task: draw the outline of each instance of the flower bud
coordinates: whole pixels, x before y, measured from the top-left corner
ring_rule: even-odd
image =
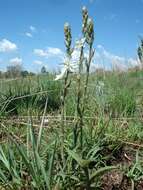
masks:
[[[70,27],[69,23],[66,22],[64,25],[64,32],[65,34],[69,31]]]
[[[94,40],[94,27],[93,20],[90,18],[88,18],[87,24],[86,35],[86,39],[87,43],[92,44]]]
[[[84,6],[82,9],[82,31],[85,36],[86,31],[86,27],[88,18],[88,11],[86,7]]]
[[[82,8],[82,12],[83,16],[84,14],[88,14],[87,8],[84,6]]]
[[[70,50],[71,42],[72,38],[71,33],[71,29],[69,23],[65,23],[64,26],[64,31],[65,39],[65,43],[67,50],[68,53]]]

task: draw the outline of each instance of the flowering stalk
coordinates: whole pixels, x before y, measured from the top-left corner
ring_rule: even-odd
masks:
[[[84,34],[86,38],[86,41],[89,47],[89,55],[88,60],[87,58],[85,62],[86,68],[86,75],[84,87],[83,98],[82,108],[81,113],[82,111],[82,117],[84,114],[84,112],[88,97],[87,98],[87,93],[88,83],[89,79],[90,67],[92,60],[92,59],[94,55],[93,45],[94,39],[94,27],[92,19],[88,19],[87,23],[87,27],[86,25],[87,29],[85,30],[86,32]],[[81,129],[81,147],[83,146],[82,143],[83,145],[82,138],[82,126]]]
[[[70,81],[68,81],[69,77],[70,70],[69,70],[68,66],[69,62],[65,62],[64,72],[63,72],[65,75],[64,81],[63,94],[61,98],[61,124],[62,140],[62,147],[61,145],[62,151],[62,158],[64,163],[64,144],[65,134],[64,136],[65,132],[65,114],[66,116],[65,109],[65,103],[68,89],[70,85]],[[68,23],[67,22],[64,26],[65,43],[66,47],[66,51],[68,60],[70,60],[71,56],[71,39],[72,41],[71,33],[71,29]]]
[[[90,68],[91,62],[94,55],[94,52],[92,48],[92,46],[90,43],[89,52],[89,57],[87,61],[86,59],[86,76],[84,88],[83,99],[83,104],[82,113],[84,114],[85,103],[87,102],[87,91],[89,78]]]
[[[83,121],[82,108],[81,101],[82,97],[81,86],[81,77],[83,65],[84,55],[84,46],[82,45],[80,49],[79,67],[77,78],[77,93],[76,108],[77,116],[75,117],[80,118],[76,121],[74,129],[74,147],[76,147],[79,135],[79,131],[80,133],[80,145],[82,151],[82,143],[83,145],[82,140],[83,142],[82,137],[82,133]],[[83,34],[86,33],[86,29],[88,28],[86,28],[88,17],[88,12],[85,6],[84,8],[83,6],[82,11],[82,32]],[[86,36],[84,35],[83,35],[84,37]],[[85,40],[87,39],[85,38],[84,38]]]
[[[82,12],[83,21],[82,28],[82,32],[86,43],[88,44],[89,48],[89,54],[88,58],[84,58],[84,49],[83,45],[81,48],[80,55],[79,67],[79,71],[77,79],[77,103],[76,101],[77,106],[76,108],[79,119],[76,123],[74,131],[74,146],[76,146],[79,134],[80,131],[80,146],[82,151],[83,143],[83,138],[82,140],[83,134],[83,119],[85,107],[87,100],[87,90],[89,78],[90,67],[92,59],[94,55],[93,47],[94,35],[94,28],[92,19],[88,18],[88,12],[86,8],[87,7],[83,7]],[[84,61],[85,61],[86,71],[85,75],[86,75],[84,87],[82,96],[81,93],[81,73]]]
[[[83,122],[82,118],[81,105],[81,98],[82,94],[81,87],[81,77],[83,65],[83,60],[84,50],[83,52],[84,48],[82,44],[80,51],[79,66],[77,77],[77,92],[76,107],[76,118],[78,118],[80,119],[76,121],[74,129],[74,147],[76,146],[79,133],[78,128],[83,125],[82,120]]]
[[[91,18],[88,18],[87,23],[85,27],[87,29],[83,30],[86,32],[83,32],[84,37],[85,36],[87,44],[88,44],[89,48],[89,54],[88,59],[85,60],[86,70],[86,75],[84,88],[83,99],[82,113],[84,114],[84,111],[87,98],[87,91],[88,83],[89,79],[90,67],[92,60],[92,59],[94,55],[93,45],[94,39],[94,26],[93,22]]]
[[[65,115],[66,114],[65,107],[66,98],[68,89],[70,85],[71,81],[67,80],[69,79],[69,73],[72,72],[77,72],[76,68],[78,68],[77,79],[77,88],[76,109],[76,116],[77,120],[75,120],[74,135],[74,147],[76,147],[79,136],[80,134],[80,146],[82,151],[83,142],[82,138],[83,124],[83,119],[85,107],[87,100],[87,88],[88,84],[90,67],[91,63],[94,53],[92,46],[93,46],[94,36],[94,28],[92,19],[89,18],[87,9],[84,7],[82,10],[83,21],[82,28],[83,38],[76,42],[75,46],[72,50],[71,45],[71,38],[72,40],[71,34],[71,30],[70,25],[66,23],[64,26],[65,41],[66,49],[66,58],[64,64],[64,66],[61,72],[61,74],[56,77],[56,81],[64,77],[64,81],[63,94],[61,101],[61,119],[62,139],[62,146],[64,146],[64,137],[65,131],[64,127],[65,125],[64,121],[66,120]],[[86,77],[85,81],[84,88],[82,88],[81,80],[83,68],[84,68],[84,63],[86,68],[86,74],[85,72]],[[85,43],[88,45],[89,49],[89,54],[88,58],[84,57],[84,49]],[[74,60],[74,55],[76,54],[79,53],[78,56],[78,60]],[[63,154],[64,150],[63,152],[62,150],[62,156]]]

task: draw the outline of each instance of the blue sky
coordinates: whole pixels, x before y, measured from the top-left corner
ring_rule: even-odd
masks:
[[[97,56],[94,62],[99,65],[100,63],[107,62],[118,61],[122,64],[126,64],[125,60],[130,61],[132,65],[136,64],[136,51],[139,40],[138,36],[143,34],[143,0],[0,0],[0,70],[5,70],[8,65],[21,64],[24,69],[32,70],[38,72],[44,64],[49,69],[56,68],[59,63],[61,62],[64,50],[64,43],[63,26],[66,21],[68,21],[72,27],[73,41],[79,37],[81,33],[81,9],[83,5],[87,6],[89,13],[94,20],[95,26],[95,40],[94,47],[96,48]]]

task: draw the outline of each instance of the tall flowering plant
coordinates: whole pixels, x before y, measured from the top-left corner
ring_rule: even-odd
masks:
[[[57,75],[55,80],[59,80],[63,78],[64,78],[64,82],[63,91],[61,98],[61,132],[62,136],[61,137],[62,141],[61,146],[61,152],[63,163],[64,161],[64,147],[65,131],[65,121],[66,117],[65,104],[68,88],[70,87],[71,80],[70,82],[69,75],[71,71],[72,73],[74,66],[71,62],[71,56],[72,52],[71,43],[72,42],[71,29],[70,25],[67,23],[65,23],[64,28],[65,41],[66,51],[66,58],[64,60],[64,64],[61,73],[58,75]]]
[[[73,135],[73,147],[76,147],[79,139],[81,150],[83,146],[82,134],[84,123],[83,124],[83,119],[86,103],[87,105],[87,92],[89,76],[90,71],[90,67],[94,54],[93,44],[94,40],[94,26],[93,21],[89,16],[86,7],[82,7],[82,37],[78,40],[75,43],[74,47],[71,46],[72,42],[72,38],[70,25],[67,22],[64,26],[65,43],[66,49],[66,55],[64,61],[63,67],[60,74],[56,76],[56,80],[64,79],[64,84],[62,97],[61,102],[61,118],[62,136],[62,140],[64,145],[64,140],[65,126],[64,122],[66,119],[65,103],[67,94],[69,88],[71,83],[70,76],[71,73],[75,73],[76,77],[76,88],[77,86],[76,95],[75,120],[74,124]],[[85,80],[83,81],[81,80],[82,76],[83,75],[85,76]],[[84,85],[82,85],[83,83],[84,82]]]
[[[78,118],[75,124],[74,131],[74,147],[76,146],[78,141],[78,136],[80,140],[80,145],[82,151],[83,145],[83,138],[82,140],[83,134],[83,125],[84,127],[83,119],[84,115],[85,107],[87,103],[87,93],[88,83],[89,79],[90,67],[94,54],[93,46],[94,38],[94,27],[93,20],[88,16],[88,12],[85,6],[82,9],[82,31],[83,37],[81,41],[83,42],[84,41],[80,47],[79,67],[77,78],[77,95],[76,108],[77,118]],[[84,67],[86,69],[85,74],[85,78],[83,90],[81,87],[82,87],[81,83],[82,71]],[[88,50],[88,55],[87,52],[87,48]],[[86,50],[85,48],[86,45]]]

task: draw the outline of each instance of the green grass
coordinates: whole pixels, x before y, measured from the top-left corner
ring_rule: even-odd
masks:
[[[47,110],[50,111],[54,111],[60,107],[60,98],[62,86],[60,82],[54,82],[53,77],[48,75],[46,76],[36,76],[29,78],[25,78],[13,81],[5,82],[1,83],[0,90],[0,103],[1,101],[0,110],[0,114],[3,115],[26,115],[28,110],[32,115],[36,115],[41,114],[42,111],[44,107],[46,99],[48,98],[48,103]]]
[[[42,129],[42,134],[39,148],[37,148],[38,138],[40,133],[39,128],[33,126],[32,121],[29,115],[42,116],[47,96],[48,100],[46,114],[51,115],[55,115],[60,114],[60,99],[62,88],[62,83],[54,81],[52,75],[50,80],[49,76],[44,76],[22,79],[19,81],[13,81],[1,84],[1,115],[6,116],[7,120],[1,119],[1,125],[0,134],[1,138],[0,153],[0,185],[6,189],[45,189],[73,189],[84,188],[88,189],[89,183],[91,189],[99,189],[102,185],[102,177],[105,173],[109,173],[113,171],[117,171],[123,173],[134,186],[142,179],[142,162],[139,162],[142,158],[142,144],[143,130],[142,123],[139,119],[143,109],[137,109],[141,104],[142,97],[137,97],[142,91],[142,83],[134,74],[126,73],[120,75],[111,73],[104,77],[100,75],[100,81],[98,75],[91,75],[89,80],[88,97],[88,101],[85,109],[83,135],[83,148],[81,152],[79,139],[76,147],[73,150],[74,144],[73,138],[74,136],[74,122],[71,117],[66,123],[64,149],[64,157],[65,163],[63,164],[61,149],[61,137],[60,120],[56,121],[49,120],[48,126]],[[66,102],[66,110],[67,116],[74,116],[75,110],[75,105],[76,87],[74,81],[68,92]],[[29,116],[25,121],[26,125],[16,124],[12,120],[8,123],[8,116],[21,116]],[[43,95],[36,95],[14,100],[10,102],[2,109],[3,106],[8,99],[20,97],[28,94],[32,94],[46,90],[53,91]],[[132,167],[124,163],[125,153],[131,158]],[[139,155],[136,159],[136,150],[138,144],[140,148]],[[99,81],[103,82],[105,85],[99,88]],[[136,164],[138,158],[139,164]]]

